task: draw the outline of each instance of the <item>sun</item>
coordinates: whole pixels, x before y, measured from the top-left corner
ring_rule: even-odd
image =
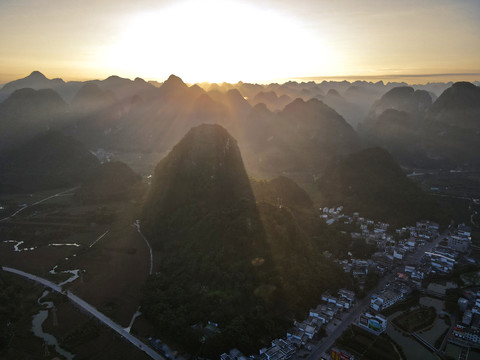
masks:
[[[109,72],[152,78],[163,79],[173,72],[190,83],[206,81],[217,82],[255,81],[259,82],[295,76],[310,75],[333,65],[333,53],[327,43],[312,35],[302,23],[291,17],[272,9],[265,9],[246,2],[223,0],[208,0],[206,1],[184,1],[170,6],[132,15],[125,23],[116,41],[104,49],[104,63]]]

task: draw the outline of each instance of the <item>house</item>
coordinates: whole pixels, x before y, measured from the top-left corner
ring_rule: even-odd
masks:
[[[288,330],[286,335],[288,340],[291,341],[294,339],[299,340],[302,346],[304,344],[303,339],[305,335],[303,331],[296,327],[293,327]]]
[[[339,296],[345,299],[350,302],[351,305],[355,300],[355,293],[356,292],[345,289],[340,289],[338,292]]]
[[[405,250],[403,249],[394,248],[393,256],[395,259],[402,260],[404,258],[405,254]]]
[[[465,225],[466,224],[459,224],[457,228],[457,233],[459,236],[468,237],[466,238],[471,237],[471,229],[470,227]]]
[[[295,354],[296,350],[294,346],[290,343],[282,339],[276,339],[271,342],[271,347],[261,352],[265,357],[266,360],[287,360],[291,358]]]
[[[272,341],[272,347],[276,347],[280,349],[281,351],[285,356],[284,358],[287,360],[289,359],[295,354],[296,350],[294,346],[288,342],[282,339],[277,339]]]
[[[404,298],[404,293],[399,291],[391,290],[385,290],[382,294],[373,294],[371,298],[371,307],[376,311],[380,311],[390,307]]]
[[[467,252],[471,244],[471,241],[469,237],[462,236],[458,235],[453,235],[448,237],[448,246],[453,249],[460,252],[465,253]]]
[[[464,312],[462,319],[462,323],[467,326],[470,326],[472,322],[473,314],[472,315],[472,310],[468,309]]]
[[[357,325],[378,336],[386,330],[387,326],[387,319],[383,315],[377,314],[371,314],[370,312],[366,312],[361,314]]]

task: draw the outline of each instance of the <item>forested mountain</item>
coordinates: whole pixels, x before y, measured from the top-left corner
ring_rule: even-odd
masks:
[[[144,207],[141,226],[155,249],[161,249],[155,276],[148,282],[143,306],[144,312],[162,334],[194,352],[200,345],[198,341],[204,332],[201,325],[211,321],[219,324],[219,332],[206,337],[205,356],[214,356],[232,347],[238,347],[249,353],[285,330],[295,314],[304,313],[325,288],[340,286],[343,276],[338,268],[324,259],[302,225],[309,221],[301,216],[313,213],[313,208],[307,195],[288,179],[278,179],[271,182],[254,184],[255,194],[247,176],[236,140],[224,129],[217,125],[201,125],[189,131],[164,160],[159,163],[155,171],[150,192]],[[277,196],[281,191],[283,205],[279,205]]]
[[[350,155],[336,165],[332,166],[318,182],[319,188],[324,198],[326,206],[344,205],[346,212],[360,212],[363,216],[383,221],[395,225],[411,224],[425,218],[441,220],[442,216],[437,204],[410,180],[406,176],[390,154],[385,150],[377,147],[365,149]]]

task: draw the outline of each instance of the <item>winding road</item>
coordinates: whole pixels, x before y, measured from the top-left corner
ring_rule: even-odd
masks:
[[[130,342],[140,350],[144,352],[153,359],[158,360],[166,360],[166,358],[162,356],[147,345],[132,335],[119,325],[96,309],[85,301],[72,293],[71,291],[65,290],[60,286],[50,281],[32,274],[27,273],[16,269],[3,266],[1,269],[6,272],[12,273],[33,281],[51,289],[56,292],[67,296],[70,301],[81,309],[89,314],[119,334],[123,338]]]
[[[36,202],[26,206],[21,207],[21,208],[9,216],[6,217],[2,219],[0,219],[0,221],[4,221],[16,216],[18,214],[24,210],[31,207],[39,204],[48,200],[62,195],[69,192],[77,189],[79,187],[75,187],[66,190],[62,192],[60,192],[46,198],[40,200]]]
[[[134,225],[137,229],[137,231],[141,236],[143,238],[149,249],[150,255],[150,267],[149,274],[152,275],[153,271],[153,252],[151,247],[150,244],[147,239],[141,231],[140,226],[140,221],[138,220],[136,220],[134,224]]]

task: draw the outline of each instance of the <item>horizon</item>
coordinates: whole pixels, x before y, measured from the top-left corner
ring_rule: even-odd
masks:
[[[281,79],[274,79],[270,81],[249,82],[240,80],[236,82],[219,81],[215,82],[205,81],[191,82],[181,76],[180,74],[171,74],[179,77],[187,84],[191,85],[204,83],[217,84],[226,83],[235,84],[239,82],[250,83],[265,85],[276,83],[282,84],[291,81],[300,83],[312,81],[320,85],[323,81],[330,82],[339,82],[346,81],[350,83],[361,82],[374,83],[382,81],[386,85],[390,83],[404,83],[409,86],[433,84],[436,83],[452,83],[465,81],[473,83],[480,82],[480,73],[461,73],[439,74],[391,74],[364,76],[350,75],[293,77]],[[1,78],[2,74],[0,74],[0,90],[5,85],[11,82],[28,77],[34,72],[38,72],[45,76],[48,80],[57,79],[61,79],[66,82],[84,82],[100,80],[101,81],[113,76],[117,76],[121,78],[132,80],[136,78],[140,78],[148,82],[152,81],[161,83],[167,80],[168,76],[164,78],[144,78],[139,76],[131,77],[115,74],[111,74],[104,77],[76,78],[72,78],[64,77],[60,74],[52,75],[39,70],[33,70],[25,75],[18,75],[6,81]]]

